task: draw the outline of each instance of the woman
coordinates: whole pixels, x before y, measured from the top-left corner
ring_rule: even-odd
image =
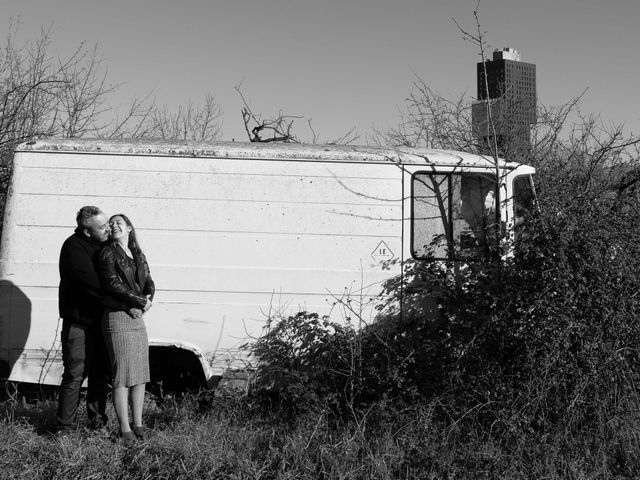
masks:
[[[120,436],[125,443],[130,444],[139,438],[143,438],[142,413],[145,389],[145,383],[150,380],[148,341],[143,315],[151,306],[155,288],[146,259],[137,242],[135,230],[130,220],[123,213],[110,217],[111,234],[110,241],[102,250],[99,256],[98,269],[104,289],[107,293],[130,307],[129,311],[105,311],[102,324],[103,333],[109,354],[113,378],[113,401],[120,428]],[[133,431],[129,423],[128,399],[132,409]]]

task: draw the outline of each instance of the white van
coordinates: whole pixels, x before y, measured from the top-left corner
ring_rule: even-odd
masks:
[[[109,215],[124,212],[133,222],[157,288],[154,306],[146,316],[153,377],[189,375],[204,383],[228,369],[242,367],[247,355],[239,347],[261,334],[266,318],[306,311],[330,316],[334,320],[373,322],[383,281],[402,274],[403,264],[424,257],[434,237],[445,236],[449,247],[437,247],[434,255],[466,257],[483,247],[487,240],[481,227],[495,190],[496,168],[488,158],[454,151],[259,143],[180,143],[76,139],[32,141],[16,148],[12,178],[7,196],[0,248],[0,376],[14,381],[57,384],[61,378],[60,327],[57,302],[59,250],[64,240],[74,231],[76,212],[84,205],[97,205]],[[507,225],[513,224],[517,211],[530,199],[532,167],[500,161],[501,216]]]

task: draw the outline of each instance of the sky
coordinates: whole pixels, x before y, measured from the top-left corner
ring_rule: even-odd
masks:
[[[224,112],[223,140],[247,140],[241,116],[242,100],[234,88],[240,85],[253,110],[270,117],[280,112],[305,117],[294,124],[300,138],[312,138],[305,119],[310,119],[320,140],[331,140],[354,128],[365,138],[374,128],[383,129],[396,125],[416,76],[442,97],[476,96],[475,73],[479,55],[477,47],[464,39],[454,20],[464,29],[475,31],[475,0],[23,0],[0,0],[0,35],[6,36],[10,18],[21,20],[19,39],[35,38],[42,27],[53,27],[53,49],[64,57],[82,42],[92,46],[97,43],[109,71],[109,81],[121,84],[116,98],[124,107],[130,98],[152,94],[160,104],[202,103],[207,92],[213,94]],[[582,103],[582,112],[599,114],[607,124],[625,124],[626,131],[640,134],[640,0],[481,0],[477,13],[490,50],[509,46],[520,51],[522,61],[537,64],[538,103],[550,106],[562,104],[586,90]]]

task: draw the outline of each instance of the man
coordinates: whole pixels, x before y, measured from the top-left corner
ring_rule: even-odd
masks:
[[[63,364],[64,370],[60,387],[57,417],[57,427],[60,432],[77,428],[77,413],[80,397],[80,390],[84,379],[88,377],[88,389],[86,399],[90,428],[100,428],[106,425],[106,400],[110,377],[108,357],[101,330],[101,320],[104,307],[119,309],[127,309],[123,304],[102,294],[99,277],[95,269],[94,259],[98,254],[104,242],[109,238],[110,230],[108,218],[97,206],[85,206],[80,209],[76,217],[77,227],[73,235],[66,239],[61,249],[59,265],[60,276],[59,297],[59,313],[63,321],[61,336]]]

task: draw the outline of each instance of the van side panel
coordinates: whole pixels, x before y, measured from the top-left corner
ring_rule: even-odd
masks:
[[[15,160],[13,192],[7,208],[1,255],[0,359],[16,357],[10,365],[12,380],[47,383],[59,383],[59,325],[57,308],[58,256],[63,240],[73,232],[76,211],[85,204],[99,205],[108,215],[122,212],[131,217],[150,265],[157,290],[154,306],[145,317],[151,344],[187,345],[203,355],[208,366],[205,376],[220,374],[230,366],[241,366],[245,356],[239,349],[249,339],[260,335],[267,317],[292,314],[304,310],[330,315],[335,321],[368,322],[374,318],[382,281],[399,273],[399,267],[383,269],[383,262],[400,258],[402,251],[402,171],[395,164],[181,157],[41,152],[18,153]],[[16,338],[3,333],[20,331]],[[12,293],[8,302],[4,294],[9,289]]]
[[[41,261],[57,263],[58,253],[46,243],[48,237],[38,237],[39,231],[23,227],[19,219],[19,211],[41,208],[38,200],[26,197],[21,193],[28,188],[29,178],[25,176],[25,169],[21,166],[26,154],[17,153],[14,160],[14,166],[5,205],[5,212],[0,250],[0,378],[10,378],[17,381],[51,383],[57,383],[59,376],[59,349],[56,345],[58,341],[57,280],[52,284],[46,269],[38,268]]]

